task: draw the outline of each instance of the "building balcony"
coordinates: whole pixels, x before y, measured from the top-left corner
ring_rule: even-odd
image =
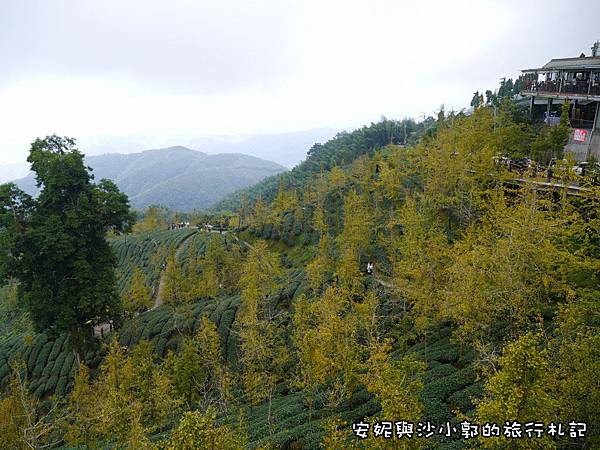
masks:
[[[531,81],[526,83],[522,93],[526,95],[537,95],[544,96],[548,95],[552,97],[578,97],[589,98],[595,100],[600,100],[600,82],[596,81],[547,81],[535,82]]]

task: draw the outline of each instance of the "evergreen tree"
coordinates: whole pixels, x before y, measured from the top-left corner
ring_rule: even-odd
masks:
[[[100,411],[97,402],[96,393],[90,382],[89,370],[85,364],[80,364],[74,381],[74,385],[69,397],[68,406],[70,419],[65,426],[65,441],[74,445],[82,445],[86,447],[92,446],[97,438],[96,427],[99,420],[99,415]]]
[[[210,408],[205,412],[193,411],[184,413],[178,427],[174,430],[171,438],[166,444],[167,450],[222,449],[234,450],[246,448],[246,441],[240,433],[226,425],[216,425],[216,412],[214,408]]]
[[[143,219],[137,223],[134,227],[134,232],[139,233],[148,232],[160,229],[166,229],[167,224],[163,216],[163,212],[160,207],[156,206],[150,206],[145,212]]]
[[[176,354],[171,351],[164,362],[165,369],[177,394],[186,401],[188,408],[198,404],[203,408],[213,405],[223,409],[231,398],[232,380],[222,355],[220,339],[215,326],[207,317],[203,315],[199,328],[193,338],[183,338],[180,351]]]
[[[409,354],[399,361],[394,361],[390,355],[392,348],[391,341],[385,340],[381,342],[373,341],[371,345],[371,355],[367,362],[368,370],[364,377],[364,383],[369,392],[373,393],[376,399],[381,406],[381,412],[378,419],[372,419],[371,423],[380,420],[388,420],[392,418],[399,417],[408,422],[416,423],[422,419],[423,410],[420,395],[424,385],[421,379],[426,365]],[[389,448],[418,449],[425,447],[426,442],[416,437],[405,441],[394,440],[390,441],[370,436],[369,448],[385,449]]]
[[[34,448],[42,448],[51,444],[47,441],[52,431],[59,425],[63,417],[57,415],[51,418],[49,414],[42,413],[38,400],[30,394],[26,374],[26,367],[22,360],[17,360],[13,362],[12,372],[8,381],[7,394],[0,399],[0,447],[5,449],[26,450]],[[57,407],[53,404],[52,409]]]
[[[172,421],[179,408],[180,401],[174,394],[172,385],[159,366],[155,365],[152,349],[147,342],[140,342],[129,356],[113,337],[108,347],[108,352],[100,369],[100,376],[91,382],[87,369],[82,365],[76,377],[74,387],[69,399],[70,420],[66,427],[65,441],[71,445],[111,445],[120,448],[136,449],[141,448],[155,448],[149,438],[151,434]]]
[[[110,229],[118,231],[126,230],[132,221],[126,196],[120,193],[113,183],[103,180],[97,185],[92,183],[92,175],[84,163],[83,156],[75,147],[74,139],[54,136],[34,141],[28,158],[41,191],[38,198],[34,200],[21,192],[13,185],[2,186],[0,198],[0,213],[2,224],[9,224],[2,232],[9,245],[0,265],[4,273],[0,274],[3,280],[13,277],[19,280],[20,297],[27,306],[36,329],[51,334],[68,333],[75,348],[80,350],[91,337],[93,326],[121,316],[121,305],[115,289],[115,259],[104,235]]]
[[[277,384],[285,375],[284,368],[289,357],[284,338],[284,329],[272,306],[268,304],[267,297],[272,294],[277,286],[277,279],[282,273],[278,257],[269,251],[266,244],[262,241],[254,244],[243,266],[240,280],[241,290],[241,307],[239,323],[240,329],[240,360],[242,367],[242,380],[247,394],[252,403],[257,403],[266,399],[269,403],[268,416],[269,432],[272,432],[271,412],[273,392]]]
[[[260,196],[256,201],[254,205],[253,211],[250,223],[254,228],[260,229],[267,223],[269,212],[264,202]]]
[[[177,308],[185,304],[190,300],[189,295],[190,291],[189,286],[189,281],[185,277],[182,269],[175,256],[175,252],[172,250],[166,262],[166,267],[163,276],[164,281],[163,300],[168,307]]]
[[[147,284],[145,275],[139,267],[135,267],[133,273],[129,290],[123,300],[123,307],[128,316],[132,317],[137,313],[141,312],[151,307],[153,305],[151,291]]]
[[[371,233],[374,223],[371,217],[370,211],[363,197],[359,196],[355,191],[350,191],[346,196],[344,200],[344,228],[338,239],[341,250],[336,273],[340,286],[344,287],[353,295],[359,295],[363,289],[362,279],[363,277],[360,265],[360,257],[365,251],[370,241]]]
[[[547,424],[556,419],[556,403],[549,391],[548,386],[552,386],[548,363],[548,355],[546,351],[538,349],[539,338],[532,334],[527,334],[506,346],[499,361],[499,369],[489,375],[486,385],[486,396],[477,404],[477,419],[480,424],[489,423],[505,424],[515,422],[524,423],[538,421]],[[528,438],[524,435],[524,439],[509,439],[505,437],[489,438],[481,438],[481,444],[489,448],[521,448],[525,449],[540,448],[551,448],[555,447],[549,436]]]
[[[350,397],[360,383],[360,373],[364,368],[365,358],[369,352],[366,342],[372,334],[374,326],[373,319],[377,305],[377,297],[368,294],[362,302],[354,302],[348,290],[334,286],[326,289],[322,298],[317,301],[309,301],[302,297],[296,300],[293,319],[294,327],[292,338],[299,361],[296,385],[307,390],[307,401],[310,412],[316,392],[323,386],[327,385],[327,399],[330,405],[335,406]]]

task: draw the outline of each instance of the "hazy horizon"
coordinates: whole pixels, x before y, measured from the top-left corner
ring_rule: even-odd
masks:
[[[92,5],[72,0],[48,2],[27,0],[0,3],[0,57],[4,64],[0,76],[0,165],[24,162],[32,140],[53,133],[75,137],[84,153],[94,154],[181,145],[203,139],[265,135],[325,128],[336,130],[356,128],[385,117],[399,119],[433,114],[443,103],[448,111],[467,107],[474,91],[497,88],[499,77],[516,77],[523,68],[540,66],[552,58],[589,54],[592,43],[600,37],[597,20],[600,15],[600,3],[589,0],[577,3],[586,12],[578,17],[578,33],[564,25],[565,2],[550,0],[541,5],[510,1],[437,1],[420,4],[389,1],[294,1],[284,4],[272,0],[226,3],[184,0],[175,5],[159,1],[111,0]]]
[[[112,154],[129,154],[180,146],[200,152],[212,155],[226,153],[242,153],[277,163],[291,169],[305,158],[307,152],[314,143],[327,141],[341,131],[347,131],[328,128],[307,129],[294,132],[257,135],[224,135],[197,137],[172,136],[168,138],[149,141],[144,144],[144,140],[136,141],[134,137],[99,140],[93,145],[86,145],[76,140],[77,147],[87,156],[98,156]],[[0,164],[0,183],[17,180],[26,176],[29,172],[29,164],[24,160],[17,162]],[[278,143],[290,151],[282,154],[275,154],[274,149],[279,147]]]

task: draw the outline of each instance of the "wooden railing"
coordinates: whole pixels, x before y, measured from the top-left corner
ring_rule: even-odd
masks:
[[[525,82],[524,92],[534,93],[539,92],[559,93],[581,95],[585,95],[600,96],[600,82],[596,81],[568,81],[559,80],[555,81]]]

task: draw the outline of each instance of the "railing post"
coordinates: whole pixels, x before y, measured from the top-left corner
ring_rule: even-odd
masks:
[[[562,92],[563,80],[563,73],[561,70],[559,73],[559,88],[558,93],[560,94]]]
[[[594,122],[593,122],[590,134],[587,152],[586,155],[586,159],[589,159],[591,155],[592,147],[592,140],[594,136],[598,122],[599,118],[598,118],[600,111],[600,102],[597,102],[596,107],[594,118]]]
[[[534,116],[534,112],[535,96],[533,95],[531,96],[530,107],[530,119],[533,124]]]

